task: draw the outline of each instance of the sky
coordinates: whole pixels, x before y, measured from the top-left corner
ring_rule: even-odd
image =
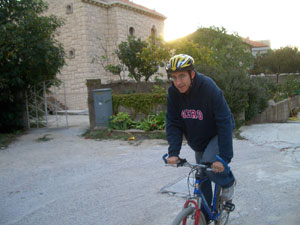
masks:
[[[249,1],[241,0],[130,0],[133,2],[144,6],[150,9],[153,9],[167,17],[165,21],[165,40],[167,41],[182,37],[191,33],[202,27],[208,27],[212,26],[225,28],[228,34],[236,33],[240,36],[254,41],[263,40],[269,40],[271,44],[271,49],[278,49],[282,47],[297,47],[300,51],[300,18],[299,14],[300,4],[300,0],[253,0]]]

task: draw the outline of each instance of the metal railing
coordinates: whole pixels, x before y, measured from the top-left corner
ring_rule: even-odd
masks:
[[[65,84],[62,80],[59,90],[56,85],[53,85],[54,81],[43,81],[42,83],[31,88],[26,94],[26,104],[28,127],[29,129],[33,127],[34,124],[36,128],[45,127],[49,128],[53,126],[54,123],[58,129],[63,123],[65,127],[69,126],[68,122],[68,118],[66,98],[66,93]],[[57,99],[63,99],[63,103],[62,103]],[[63,95],[63,97],[60,96]],[[64,120],[64,122],[61,121]]]

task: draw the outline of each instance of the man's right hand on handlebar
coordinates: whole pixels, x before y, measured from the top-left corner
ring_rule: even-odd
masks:
[[[167,160],[167,164],[177,164],[177,163],[179,159],[177,156],[172,156],[170,157],[169,157],[165,160]]]

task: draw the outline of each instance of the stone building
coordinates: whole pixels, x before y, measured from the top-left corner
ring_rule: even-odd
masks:
[[[60,30],[58,39],[64,46],[66,53],[66,62],[67,64],[57,76],[65,82],[67,108],[72,110],[77,109],[87,109],[87,94],[86,79],[101,79],[101,83],[107,83],[113,80],[118,80],[119,77],[106,72],[101,64],[94,61],[93,59],[103,56],[107,56],[113,63],[114,57],[113,53],[119,43],[127,39],[127,35],[133,35],[144,40],[151,35],[163,36],[164,24],[165,16],[155,11],[136,4],[127,0],[47,0],[49,7],[47,14],[53,14],[64,19],[65,24]],[[57,98],[58,101],[63,102],[63,94],[61,93]]]

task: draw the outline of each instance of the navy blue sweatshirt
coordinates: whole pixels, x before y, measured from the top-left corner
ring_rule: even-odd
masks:
[[[231,112],[227,104],[222,92],[212,79],[202,74],[196,72],[191,89],[188,94],[181,94],[173,84],[168,88],[167,105],[167,116],[166,131],[169,148],[168,150],[169,156],[178,156],[180,152],[182,143],[183,135],[186,137],[188,144],[194,151],[203,152],[209,142],[214,136],[218,135],[219,154],[228,164],[233,156],[232,135],[234,127],[234,120]]]

